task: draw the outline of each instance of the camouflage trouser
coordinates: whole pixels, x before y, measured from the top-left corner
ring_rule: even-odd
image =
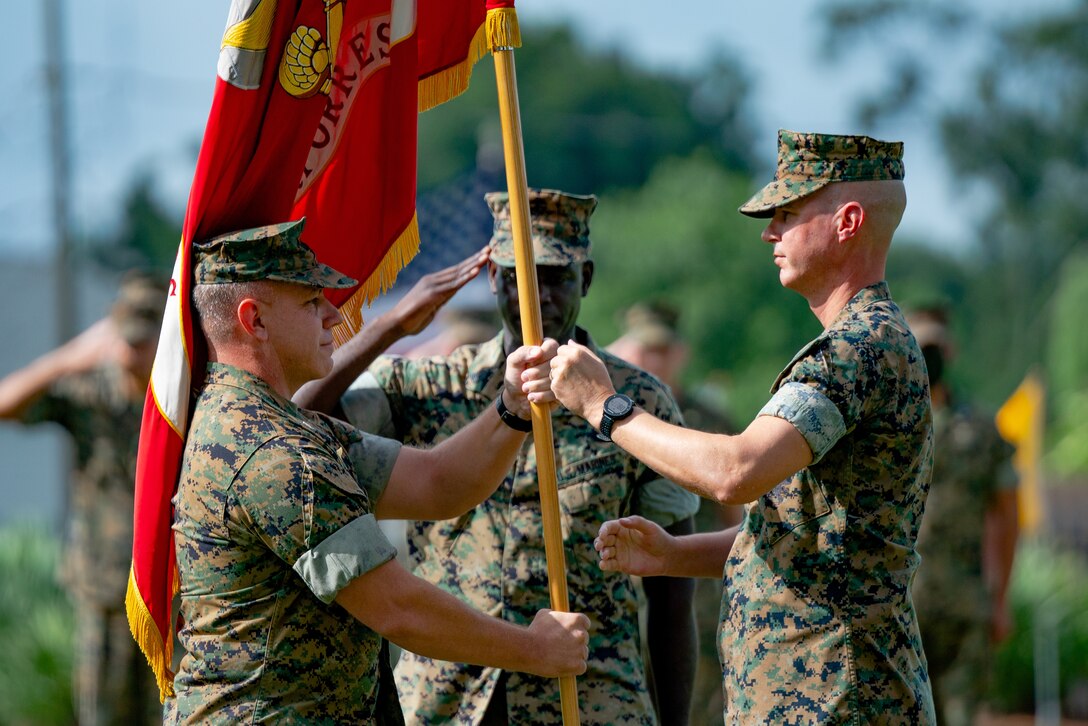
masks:
[[[115,724],[162,724],[162,716],[157,687],[151,670],[133,638],[123,608],[104,608],[89,606],[76,599],[76,660],[74,677],[75,703],[80,726],[109,726]]]

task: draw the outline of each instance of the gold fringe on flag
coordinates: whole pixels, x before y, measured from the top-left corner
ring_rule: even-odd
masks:
[[[486,26],[488,49],[493,52],[497,48],[512,48],[521,47],[520,29],[515,7],[489,9],[486,16]]]
[[[493,52],[496,48],[521,46],[520,31],[515,8],[493,8],[487,12],[485,21],[477,31],[469,45],[467,56],[463,61],[421,80],[418,85],[418,110],[421,112],[429,110],[458,96],[466,91],[470,83],[473,66],[488,52]]]
[[[452,66],[420,80],[418,86],[418,112],[427,111],[460,95],[468,88],[474,64],[482,58],[488,50],[485,35],[485,25],[481,25],[470,43],[466,59]]]
[[[132,635],[144,654],[153,672],[159,689],[160,703],[164,702],[166,698],[174,696],[173,682],[174,674],[169,667],[173,657],[173,639],[171,633],[164,639],[146,606],[137,586],[134,572],[131,568],[125,599],[127,617]],[[175,577],[174,592],[177,593],[177,581]]]
[[[410,223],[389,249],[376,269],[370,276],[339,309],[344,321],[333,328],[334,341],[338,347],[345,343],[358,332],[362,325],[362,309],[364,305],[369,305],[377,296],[391,288],[395,282],[398,274],[418,253],[420,246],[420,240],[417,217],[414,213]]]

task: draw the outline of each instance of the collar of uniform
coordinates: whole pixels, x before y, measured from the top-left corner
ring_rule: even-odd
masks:
[[[801,348],[783,369],[776,378],[770,389],[771,394],[776,392],[782,381],[789,373],[795,364],[830,335],[834,331],[840,328],[846,320],[873,304],[881,301],[890,300],[890,293],[886,282],[882,281],[861,289],[854,295],[833,321],[821,334]]]
[[[500,330],[496,336],[480,345],[468,371],[467,388],[477,393],[496,394],[501,387],[504,378],[506,354],[504,347],[505,330]],[[575,341],[587,347],[599,357],[603,354],[587,331],[580,327],[576,327],[574,333]]]
[[[205,379],[205,386],[212,385],[219,385],[230,386],[242,389],[262,399],[266,400],[277,408],[284,409],[296,414],[300,409],[294,403],[278,394],[267,382],[246,370],[225,363],[209,362]]]
[[[271,405],[290,414],[297,419],[308,421],[317,436],[326,437],[331,433],[343,446],[348,446],[362,439],[362,433],[348,424],[326,415],[300,408],[292,401],[281,396],[262,379],[247,371],[225,363],[209,362],[204,386],[215,384],[240,388],[266,401]]]

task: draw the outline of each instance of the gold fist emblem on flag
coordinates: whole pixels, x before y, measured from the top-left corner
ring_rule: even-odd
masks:
[[[332,64],[330,60],[328,47],[317,29],[300,25],[291,35],[285,47],[279,70],[279,81],[286,91],[295,97],[304,98],[310,97],[319,91],[328,93]]]

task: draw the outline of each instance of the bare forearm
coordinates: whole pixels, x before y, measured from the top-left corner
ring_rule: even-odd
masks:
[[[588,621],[584,616],[567,614],[539,615],[528,628],[488,616],[429,583],[408,573],[394,560],[352,580],[337,596],[336,602],[364,624],[403,648],[430,658],[528,672],[546,676],[568,675],[584,672]]]
[[[525,655],[534,649],[527,630],[475,610],[443,590],[417,587],[398,594],[396,605],[391,609],[395,616],[388,619],[379,632],[402,648],[430,658],[519,671],[527,668]]]
[[[490,495],[510,471],[528,435],[512,429],[502,422],[494,406],[489,406],[473,422],[431,451],[438,458],[437,469],[439,479],[435,484],[436,494],[448,498],[445,506],[459,514],[476,505]]]
[[[22,369],[12,373],[0,381],[0,419],[15,420],[20,419],[30,406],[45,393],[53,382],[73,372],[72,362],[66,354],[66,349],[62,347],[44,355]]]
[[[695,577],[721,579],[725,564],[740,527],[732,527],[719,531],[693,534],[674,538],[674,549],[668,558],[668,577]]]
[[[430,450],[404,448],[391,475],[389,487],[378,503],[376,513],[381,518],[398,518],[428,520],[448,519],[462,514],[486,499],[505,478],[527,436],[504,425],[493,406],[488,406],[473,422]]]
[[[812,457],[803,438],[788,422],[770,417],[759,417],[740,435],[713,434],[687,429],[665,422],[637,408],[635,414],[615,426],[611,435],[615,442],[664,477],[705,498],[724,504],[741,504],[753,501],[808,463]]]

